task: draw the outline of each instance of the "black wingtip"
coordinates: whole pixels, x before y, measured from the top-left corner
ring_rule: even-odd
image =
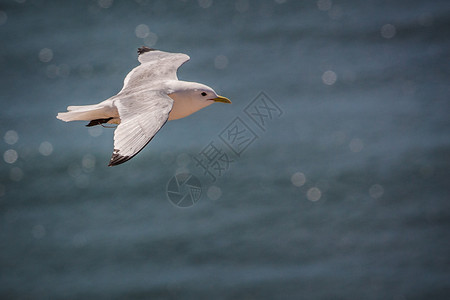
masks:
[[[118,165],[123,163],[127,161],[133,157],[127,156],[123,156],[117,153],[117,149],[116,151],[115,149],[112,155],[112,156],[108,165],[110,167]]]
[[[139,48],[138,49],[137,53],[140,55],[147,52],[153,51],[157,50],[155,49],[144,46],[143,46]]]

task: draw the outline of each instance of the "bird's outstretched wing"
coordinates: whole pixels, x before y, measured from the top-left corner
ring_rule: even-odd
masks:
[[[121,122],[115,130],[114,135],[114,150],[110,161],[109,166],[114,166],[126,162],[137,154],[146,146],[165,123],[172,108],[173,104],[173,100],[168,96],[159,91],[144,91],[133,93],[122,97],[118,96],[114,103],[118,110]]]
[[[178,80],[177,75],[177,71],[179,67],[190,59],[188,55],[180,53],[171,53],[153,49],[146,47],[142,47],[138,49],[139,56],[138,59],[141,64],[130,72],[126,77],[124,81],[124,85],[121,91],[133,90],[145,87],[147,90],[152,84],[162,80]]]

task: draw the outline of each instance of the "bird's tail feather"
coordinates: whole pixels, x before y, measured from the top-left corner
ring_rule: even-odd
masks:
[[[88,121],[96,119],[101,119],[111,117],[107,114],[110,112],[102,106],[97,105],[75,106],[71,106],[67,107],[68,112],[62,112],[58,113],[57,118],[65,122],[81,120],[82,121]]]
[[[67,109],[69,112],[72,111],[88,111],[93,110],[99,108],[99,105],[97,104],[95,104],[93,105],[74,106],[68,106]]]

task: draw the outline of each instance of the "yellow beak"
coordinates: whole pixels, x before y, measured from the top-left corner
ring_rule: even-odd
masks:
[[[220,96],[219,96],[216,98],[210,99],[216,102],[228,103],[230,104],[232,103],[228,98]]]

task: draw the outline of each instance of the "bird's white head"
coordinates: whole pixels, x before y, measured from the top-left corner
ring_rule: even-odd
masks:
[[[195,112],[216,102],[227,103],[232,103],[228,98],[219,95],[211,88],[201,83],[177,81],[176,87],[173,87],[172,92],[168,95],[175,101],[171,112],[169,115],[169,120],[179,119],[187,116]]]
[[[200,102],[205,102],[209,104],[215,103],[213,102],[232,103],[228,98],[217,95],[217,94],[212,88],[200,83],[192,82],[183,82],[183,83],[179,90],[174,93],[176,93],[190,99]]]

